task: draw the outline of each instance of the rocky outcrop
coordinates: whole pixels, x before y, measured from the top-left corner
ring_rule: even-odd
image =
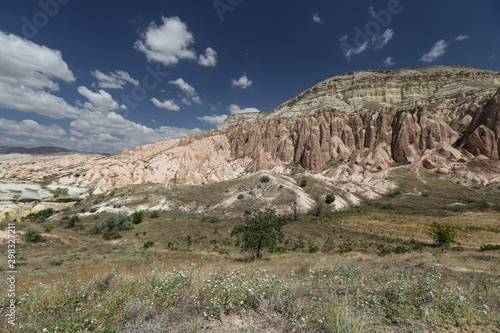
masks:
[[[325,80],[291,100],[268,112],[233,115],[219,129],[186,137],[144,146],[111,157],[74,155],[29,165],[7,165],[0,170],[0,179],[13,179],[42,180],[46,177],[54,177],[62,184],[87,188],[97,194],[119,187],[150,182],[192,184],[220,182],[261,170],[274,170],[284,174],[298,165],[314,173],[344,163],[351,169],[354,165],[362,169],[352,174],[345,170],[334,176],[346,181],[364,179],[366,172],[401,164],[412,164],[421,160],[423,165],[430,170],[450,171],[445,167],[447,162],[461,159],[461,153],[453,147],[460,143],[473,155],[481,154],[491,158],[499,158],[500,123],[498,110],[500,106],[500,93],[495,94],[500,84],[500,73],[469,68],[436,66],[422,69],[402,69],[391,71],[368,71],[348,73]],[[462,131],[466,133],[458,143],[459,135]]]
[[[475,155],[483,155],[490,158],[499,159],[500,153],[500,88],[495,95],[474,118],[470,123],[462,139],[465,149]]]

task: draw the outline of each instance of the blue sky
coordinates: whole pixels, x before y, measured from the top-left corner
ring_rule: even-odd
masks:
[[[3,1],[0,5],[0,145],[17,145],[28,146],[51,145],[87,151],[118,153],[125,149],[208,130],[219,126],[226,116],[242,112],[269,111],[323,80],[349,71],[439,65],[461,65],[500,71],[500,2],[496,0],[383,0],[329,1],[171,0],[167,1],[69,0]]]

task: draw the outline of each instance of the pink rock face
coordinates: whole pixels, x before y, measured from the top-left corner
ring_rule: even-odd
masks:
[[[344,161],[350,164],[359,164],[361,170],[384,169],[397,164],[413,164],[420,160],[426,168],[448,173],[449,169],[441,163],[460,160],[463,154],[453,147],[458,143],[464,143],[464,156],[483,154],[489,158],[498,159],[500,154],[500,90],[494,95],[500,84],[500,73],[477,70],[471,68],[438,66],[422,69],[403,69],[392,71],[370,71],[345,74],[324,81],[270,112],[230,116],[220,129],[136,148],[130,151],[126,149],[119,155],[109,157],[76,155],[25,167],[24,172],[38,178],[48,174],[57,174],[63,183],[92,188],[95,194],[130,184],[153,182],[165,182],[187,184],[213,183],[228,180],[261,170],[282,170],[298,164],[310,171],[317,172],[334,163]],[[431,149],[437,158],[423,155]],[[459,131],[466,134],[459,140]],[[348,175],[337,175],[349,180]],[[4,178],[13,176],[7,172]],[[362,173],[358,169],[356,178]]]
[[[475,118],[471,122],[462,140],[465,144],[465,148],[474,155],[479,155],[481,154],[489,158],[498,159],[500,155],[500,88],[496,94],[484,107],[481,112],[477,114]]]

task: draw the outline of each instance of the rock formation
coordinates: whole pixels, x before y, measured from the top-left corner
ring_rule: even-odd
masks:
[[[218,130],[145,146],[113,156],[69,156],[30,165],[4,167],[0,173],[0,178],[35,180],[54,174],[60,184],[89,188],[96,194],[127,185],[154,182],[190,184],[213,183],[231,179],[260,170],[273,170],[280,173],[286,173],[298,165],[311,172],[319,172],[337,163],[349,163],[350,167],[330,174],[341,179],[356,179],[361,182],[370,177],[364,173],[394,166],[420,162],[428,169],[449,172],[443,161],[457,161],[469,155],[481,155],[498,160],[500,153],[500,92],[495,93],[500,86],[500,73],[464,67],[436,66],[422,69],[402,69],[391,71],[370,71],[354,72],[327,79],[270,112],[233,115]],[[458,144],[463,144],[465,151],[460,151]]]

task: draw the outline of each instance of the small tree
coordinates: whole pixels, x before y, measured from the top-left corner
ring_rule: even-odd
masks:
[[[455,243],[456,232],[451,226],[447,226],[443,225],[433,222],[430,228],[428,234],[434,239],[436,246],[447,246],[452,243]]]
[[[140,211],[135,211],[137,212],[132,213],[132,220],[133,224],[139,224],[143,222],[144,216],[144,212]]]
[[[31,229],[29,226],[28,228],[24,234],[23,235],[23,240],[28,243],[35,243],[42,242],[45,240],[42,236],[42,235],[41,231],[35,229]]]
[[[330,194],[326,195],[325,203],[329,204],[333,203],[336,199],[334,195],[333,194]]]
[[[285,217],[277,215],[273,209],[266,209],[266,211],[257,210],[251,215],[245,217],[245,224],[236,226],[232,231],[231,236],[237,235],[241,235],[241,246],[243,250],[254,253],[257,258],[262,258],[262,253],[260,252],[267,248],[272,248],[276,246],[277,242],[283,243],[284,235],[281,229],[287,223]]]
[[[316,203],[314,207],[313,208],[312,212],[314,216],[319,217],[321,214],[324,208],[324,204],[322,200],[321,200],[319,196],[315,196],[315,201]]]
[[[307,179],[305,178],[301,180],[300,187],[306,187],[307,185]]]

